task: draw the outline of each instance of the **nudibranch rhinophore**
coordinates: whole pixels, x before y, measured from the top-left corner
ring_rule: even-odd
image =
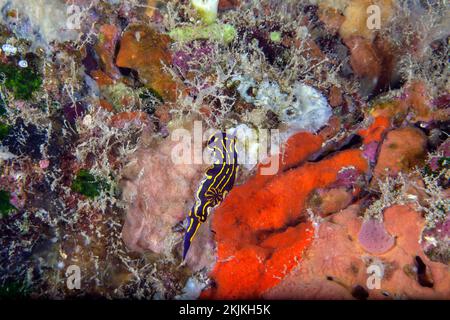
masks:
[[[236,145],[236,137],[222,132],[218,132],[211,137],[207,146],[212,152],[214,162],[207,170],[204,177],[197,190],[195,197],[195,202],[188,216],[188,225],[184,239],[184,243],[183,260],[184,260],[192,242],[201,224],[205,222],[210,213],[211,209],[219,205],[234,186],[235,181],[238,170],[238,159]]]

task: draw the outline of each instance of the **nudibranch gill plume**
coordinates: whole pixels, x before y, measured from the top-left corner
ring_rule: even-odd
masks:
[[[214,162],[207,170],[197,190],[195,197],[195,202],[188,216],[188,224],[184,239],[183,261],[184,260],[192,242],[201,224],[205,222],[212,209],[220,204],[229,192],[233,188],[238,170],[238,156],[236,148],[236,137],[222,132],[218,132],[209,139],[207,147],[212,151],[212,155]]]

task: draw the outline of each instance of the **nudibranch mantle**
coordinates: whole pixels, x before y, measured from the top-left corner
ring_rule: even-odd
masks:
[[[207,147],[212,151],[212,155],[214,162],[206,171],[204,177],[200,183],[195,196],[195,202],[188,216],[188,224],[184,239],[183,261],[199,228],[207,219],[212,209],[219,205],[234,186],[235,181],[239,167],[238,162],[238,155],[236,147],[236,136],[225,133],[219,132],[210,137]]]

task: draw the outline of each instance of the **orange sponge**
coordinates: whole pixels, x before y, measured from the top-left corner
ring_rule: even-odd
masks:
[[[215,232],[218,251],[218,260],[211,275],[217,285],[201,294],[204,299],[250,299],[259,298],[268,289],[274,286],[298,264],[302,257],[303,252],[312,242],[314,229],[311,223],[307,222],[304,214],[307,197],[315,188],[324,188],[336,181],[338,173],[342,168],[351,166],[360,172],[366,172],[368,165],[360,150],[347,150],[316,163],[306,163],[292,169],[283,171],[273,176],[262,176],[258,174],[243,185],[235,187],[212,217],[212,228]],[[302,133],[294,136],[288,141],[284,165],[300,164],[312,153],[320,149],[321,141],[317,136]]]

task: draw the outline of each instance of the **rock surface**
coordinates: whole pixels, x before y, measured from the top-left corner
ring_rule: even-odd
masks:
[[[356,204],[338,214],[333,215],[331,220],[322,222],[317,233],[317,237],[303,258],[302,264],[275,287],[267,291],[263,297],[268,299],[355,299],[355,288],[360,285],[368,294],[368,299],[446,299],[450,293],[450,273],[447,265],[430,261],[425,255],[419,244],[420,235],[424,225],[424,221],[420,214],[405,206],[394,206],[386,210],[384,214],[385,220],[384,225],[387,232],[396,238],[395,246],[389,251],[383,254],[369,254],[358,244],[357,237],[362,222],[357,216],[359,209]],[[369,289],[367,286],[370,275],[367,268],[372,265],[380,266],[383,275],[380,281],[380,289]],[[417,261],[421,261],[425,266],[424,274],[420,274]]]
[[[406,127],[399,129],[393,130],[388,133],[386,138],[382,144],[377,163],[374,170],[374,176],[377,178],[382,178],[388,175],[395,175],[402,171],[407,172],[423,161],[426,154],[426,136],[418,129],[411,127]]]
[[[177,143],[173,142],[165,142],[156,147],[138,151],[124,172],[124,179],[123,198],[128,204],[128,211],[122,233],[124,242],[131,250],[141,252],[148,250],[157,253],[169,255],[173,249],[175,244],[180,241],[182,234],[174,232],[173,228],[187,217],[188,212],[193,203],[196,188],[203,175],[204,165],[182,164],[173,164],[171,157],[172,150]]]
[[[123,33],[120,45],[120,50],[118,54],[116,62],[117,66],[124,68],[128,68],[136,70],[139,74],[140,80],[149,88],[155,91],[166,100],[173,101],[176,97],[176,85],[169,74],[163,70],[163,64],[170,65],[172,61],[171,55],[168,49],[170,39],[167,35],[161,34],[149,27],[144,25],[131,25]]]

